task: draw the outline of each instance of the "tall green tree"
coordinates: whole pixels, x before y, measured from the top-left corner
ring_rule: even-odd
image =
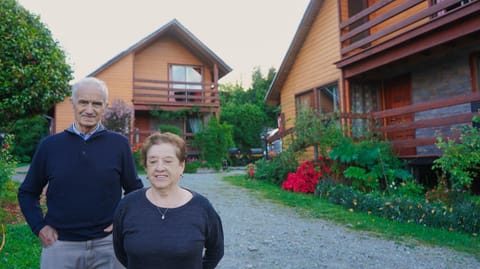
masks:
[[[233,139],[237,147],[244,151],[246,151],[251,148],[255,148],[262,147],[262,141],[260,136],[264,128],[265,115],[259,106],[255,104],[247,104],[229,105],[222,108],[220,121],[226,122],[233,126]]]
[[[268,128],[276,128],[277,124],[277,118],[279,111],[278,107],[268,105],[264,103],[264,98],[275,75],[275,68],[270,68],[266,76],[263,75],[260,68],[256,66],[252,74],[252,86],[246,90],[241,85],[228,84],[222,85],[220,96],[221,106],[220,121],[230,123],[233,127],[234,141],[237,147],[245,151],[251,148],[262,147],[263,143],[261,139],[262,133]]]
[[[72,69],[66,61],[66,57],[64,52],[53,38],[48,28],[40,21],[39,17],[30,13],[24,8],[18,4],[16,0],[0,0],[0,132],[8,131],[18,119],[31,117],[40,114],[45,113],[57,103],[64,100],[70,93],[69,83],[72,79]]]

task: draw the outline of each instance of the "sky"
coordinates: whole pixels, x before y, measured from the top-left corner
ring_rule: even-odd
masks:
[[[252,71],[258,66],[265,76],[272,66],[278,71],[310,0],[288,0],[284,1],[272,0],[145,0],[17,0],[19,4],[40,18],[66,53],[68,62],[74,70],[74,81],[86,76],[123,51],[171,21],[176,19],[229,66],[234,70],[221,79],[220,83],[237,83],[246,88],[250,87]]]

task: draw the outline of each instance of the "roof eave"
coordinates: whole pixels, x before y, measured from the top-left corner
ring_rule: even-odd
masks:
[[[264,98],[264,102],[271,105],[280,105],[280,90],[288,75],[295,60],[297,55],[300,50],[311,27],[324,1],[322,0],[311,0],[298,27],[293,39],[281,64]]]

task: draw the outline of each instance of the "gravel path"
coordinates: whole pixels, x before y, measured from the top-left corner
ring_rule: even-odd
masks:
[[[188,174],[182,179],[181,184],[206,196],[214,206],[222,218],[225,237],[225,255],[217,268],[222,269],[292,269],[309,268],[393,268],[398,269],[427,268],[436,269],[447,268],[476,269],[480,268],[480,260],[467,255],[442,248],[437,248],[414,245],[407,245],[370,236],[366,234],[348,229],[320,219],[304,218],[292,208],[285,207],[256,197],[248,191],[220,180],[224,173],[215,174]]]

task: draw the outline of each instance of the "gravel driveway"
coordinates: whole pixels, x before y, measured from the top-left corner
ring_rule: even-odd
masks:
[[[480,261],[473,257],[446,249],[413,245],[406,245],[373,237],[361,232],[351,231],[343,227],[320,219],[304,218],[292,208],[285,207],[256,197],[248,191],[220,180],[227,173],[214,173],[212,174],[186,174],[180,184],[204,195],[209,199],[220,215],[223,223],[225,238],[225,255],[217,268],[222,269],[236,269],[255,268],[270,269],[355,268],[393,268],[398,269],[427,268],[436,269],[447,268],[476,269],[480,268]],[[230,173],[244,173],[239,171]]]

